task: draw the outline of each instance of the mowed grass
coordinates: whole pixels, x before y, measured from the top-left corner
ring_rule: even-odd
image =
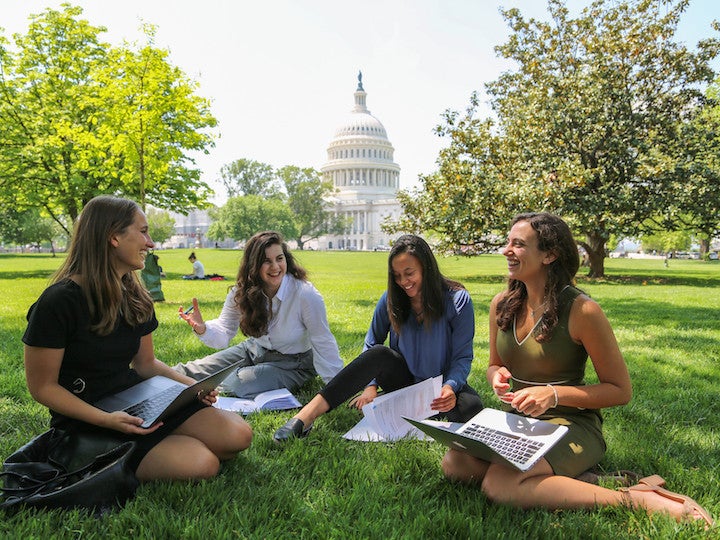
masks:
[[[434,442],[408,441],[386,444],[351,442],[341,436],[360,419],[359,412],[342,407],[318,420],[310,436],[279,449],[272,443],[272,434],[293,412],[256,413],[247,417],[256,433],[251,448],[225,467],[220,477],[204,482],[173,482],[144,485],[123,509],[98,520],[82,512],[24,512],[0,517],[1,538],[523,538],[698,538],[719,537],[718,531],[703,532],[699,526],[677,524],[669,518],[619,508],[582,511],[521,510],[490,504],[478,489],[450,484],[442,476],[439,465],[444,449]],[[633,380],[634,396],[629,405],[605,410],[605,432],[609,449],[601,465],[606,470],[631,469],[641,474],[661,473],[670,489],[689,494],[720,517],[720,264],[697,261],[671,261],[667,269],[660,260],[606,260],[607,278],[593,282],[580,276],[578,285],[602,305],[614,328]],[[0,459],[46,428],[48,412],[30,398],[25,385],[21,342],[27,309],[47,285],[48,278],[60,263],[60,256],[0,254]],[[330,325],[346,363],[359,353],[377,299],[387,285],[387,253],[295,251],[296,256],[326,300]],[[207,272],[225,275],[228,281],[182,281],[181,275],[190,272],[189,250],[157,251],[168,278],[162,281],[166,302],[155,304],[161,328],[154,334],[157,356],[170,364],[211,353],[177,317],[177,309],[197,296],[205,318],[217,317],[242,255],[240,251],[195,249]],[[485,383],[488,343],[488,306],[491,298],[505,286],[505,263],[503,257],[490,255],[473,258],[440,258],[442,272],[465,283],[473,298],[476,318],[475,359],[470,381],[490,407],[498,405]],[[298,392],[305,403],[321,385],[316,381]]]

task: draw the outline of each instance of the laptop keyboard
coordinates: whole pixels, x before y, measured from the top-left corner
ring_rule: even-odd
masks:
[[[136,417],[142,418],[146,421],[153,419],[161,413],[185,388],[182,384],[175,386],[171,386],[152,397],[142,401],[125,409],[125,412]]]
[[[544,443],[513,434],[503,432],[490,428],[476,424],[468,424],[460,433],[468,437],[483,443],[508,460],[518,464],[524,464],[535,455],[537,451],[543,447]]]

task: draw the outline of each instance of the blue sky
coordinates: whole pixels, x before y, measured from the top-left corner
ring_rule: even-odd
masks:
[[[331,0],[125,0],[121,2],[86,0],[71,2],[84,8],[84,17],[94,25],[107,27],[106,41],[138,40],[141,21],[157,25],[156,45],[171,50],[171,61],[200,83],[200,94],[212,100],[212,110],[219,123],[219,139],[209,155],[197,157],[205,180],[220,193],[215,202],[222,202],[222,189],[218,181],[221,166],[239,158],[255,159],[277,167],[288,165],[320,168],[326,159],[326,149],[339,123],[352,106],[358,71],[362,69],[368,109],[384,124],[395,150],[395,160],[401,167],[401,188],[417,186],[417,175],[434,171],[436,158],[444,141],[432,133],[445,109],[464,109],[472,93],[510,67],[495,56],[494,47],[506,41],[508,30],[497,9],[517,7],[525,17],[546,18],[545,0],[365,0],[358,2]],[[693,47],[699,38],[712,36],[711,21],[720,18],[720,3],[716,0],[692,0],[678,31],[678,39]],[[59,8],[61,0],[0,0],[0,24],[8,38],[14,32],[26,33],[29,14],[42,12],[46,7]],[[585,0],[568,0],[571,10],[590,4]]]

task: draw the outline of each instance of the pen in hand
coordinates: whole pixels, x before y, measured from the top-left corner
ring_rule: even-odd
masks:
[[[183,312],[184,315],[188,315],[189,314],[194,310],[194,306],[192,306],[187,309],[187,310]],[[180,318],[181,318],[179,314],[178,316]]]

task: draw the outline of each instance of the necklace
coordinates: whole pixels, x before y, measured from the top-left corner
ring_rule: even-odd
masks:
[[[534,308],[531,307],[528,302],[528,307],[530,310],[532,318],[535,319],[535,312],[544,306],[545,306],[546,302],[547,301],[542,301],[544,302]]]

